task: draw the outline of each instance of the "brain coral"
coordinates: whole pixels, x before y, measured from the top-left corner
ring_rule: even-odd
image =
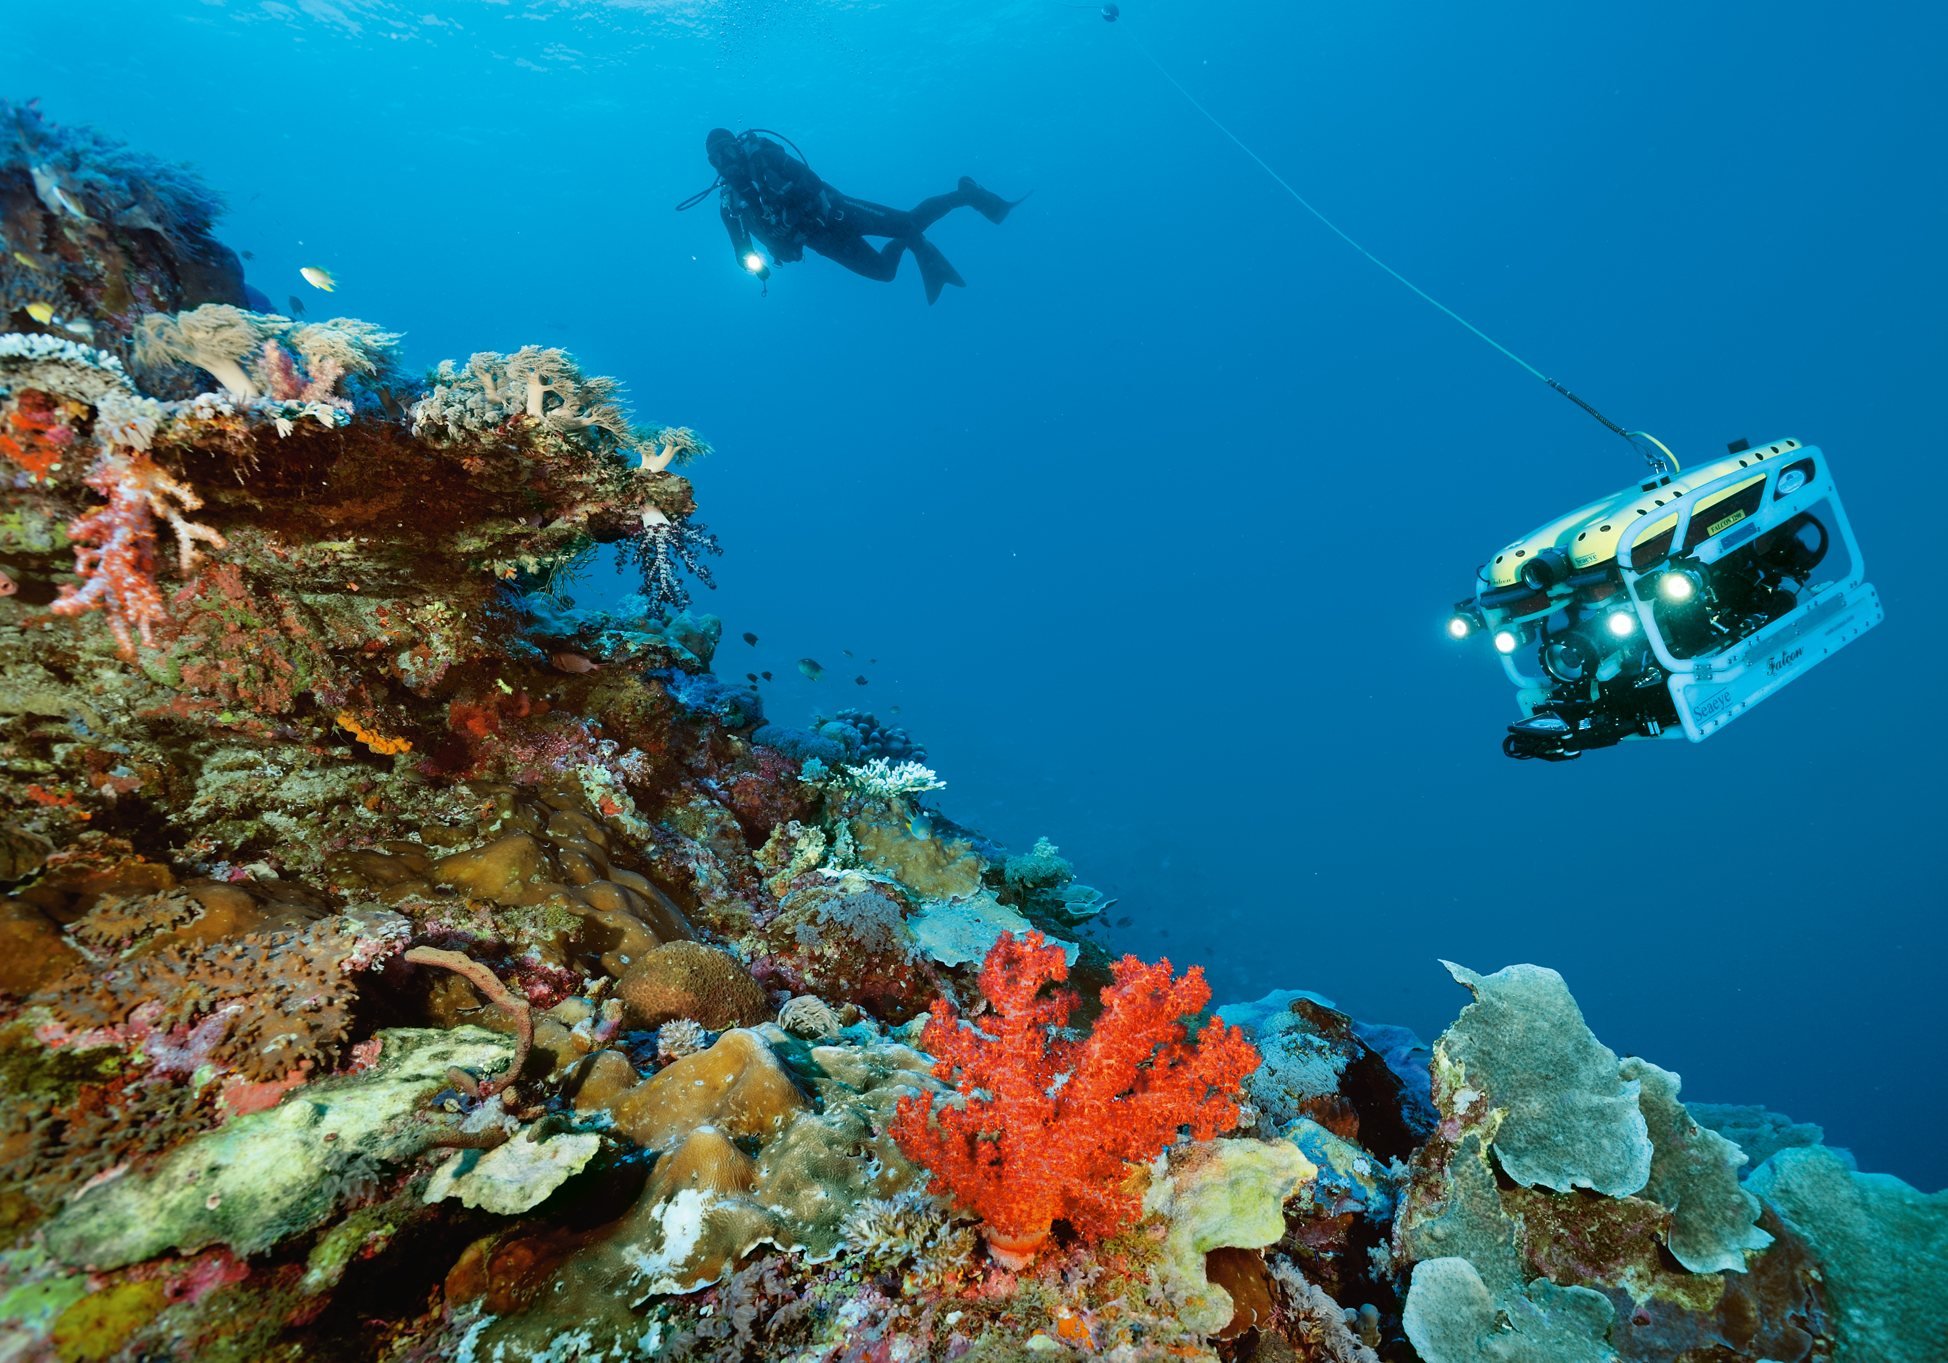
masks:
[[[770,997],[727,952],[695,942],[678,940],[655,947],[625,968],[616,989],[631,1025],[650,1029],[677,1019],[689,1019],[712,1031],[760,1022],[771,1015]]]

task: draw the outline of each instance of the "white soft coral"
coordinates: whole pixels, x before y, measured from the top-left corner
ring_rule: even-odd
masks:
[[[176,314],[155,314],[142,318],[135,335],[135,357],[139,366],[154,367],[173,362],[188,363],[209,373],[228,393],[246,400],[258,397],[263,390],[244,368],[244,357],[258,354],[266,340],[275,340],[290,319],[268,314],[256,314],[225,304],[208,304]]]

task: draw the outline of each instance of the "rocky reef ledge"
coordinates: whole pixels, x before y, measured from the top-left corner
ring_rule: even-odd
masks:
[[[687,475],[710,447],[690,430],[638,422],[618,386],[553,348],[478,353],[411,377],[379,325],[274,315],[208,233],[217,205],[192,175],[0,105],[0,881],[0,1359],[99,1360],[789,1360],[874,1363],[1050,1357],[1536,1363],[1939,1363],[1948,1296],[1948,1198],[1858,1171],[1813,1128],[1760,1109],[1685,1105],[1676,1074],[1605,1048],[1553,971],[1447,969],[1472,998],[1433,1046],[1298,991],[1214,1010],[1200,972],[1113,955],[1097,894],[1047,842],[1014,854],[947,816],[913,737],[853,711],[801,728],[767,721],[757,691],[711,672],[721,624],[689,603],[715,549]],[[562,586],[594,554],[641,573],[626,609],[577,608]]]

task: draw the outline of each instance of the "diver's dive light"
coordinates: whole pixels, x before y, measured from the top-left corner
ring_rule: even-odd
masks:
[[[1562,760],[1626,740],[1685,737],[1700,742],[1864,633],[1884,618],[1822,451],[1787,438],[1761,447],[1738,441],[1726,456],[1687,471],[1668,460],[1647,480],[1569,512],[1506,546],[1478,571],[1474,598],[1453,608],[1447,630],[1456,640],[1487,634],[1516,690],[1522,719],[1509,727],[1502,746],[1510,757]]]
[[[765,268],[765,261],[760,253],[753,251],[746,254],[743,261],[745,267],[751,274],[760,274]]]

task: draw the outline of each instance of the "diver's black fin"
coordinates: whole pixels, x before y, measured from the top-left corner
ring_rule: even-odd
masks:
[[[965,287],[965,281],[937,248],[930,242],[923,238],[908,245],[919,266],[928,302],[935,303],[945,286]]]
[[[1010,201],[985,188],[969,177],[960,177],[959,189],[973,207],[991,222],[997,224],[1003,222],[1011,211],[1029,196]]]

